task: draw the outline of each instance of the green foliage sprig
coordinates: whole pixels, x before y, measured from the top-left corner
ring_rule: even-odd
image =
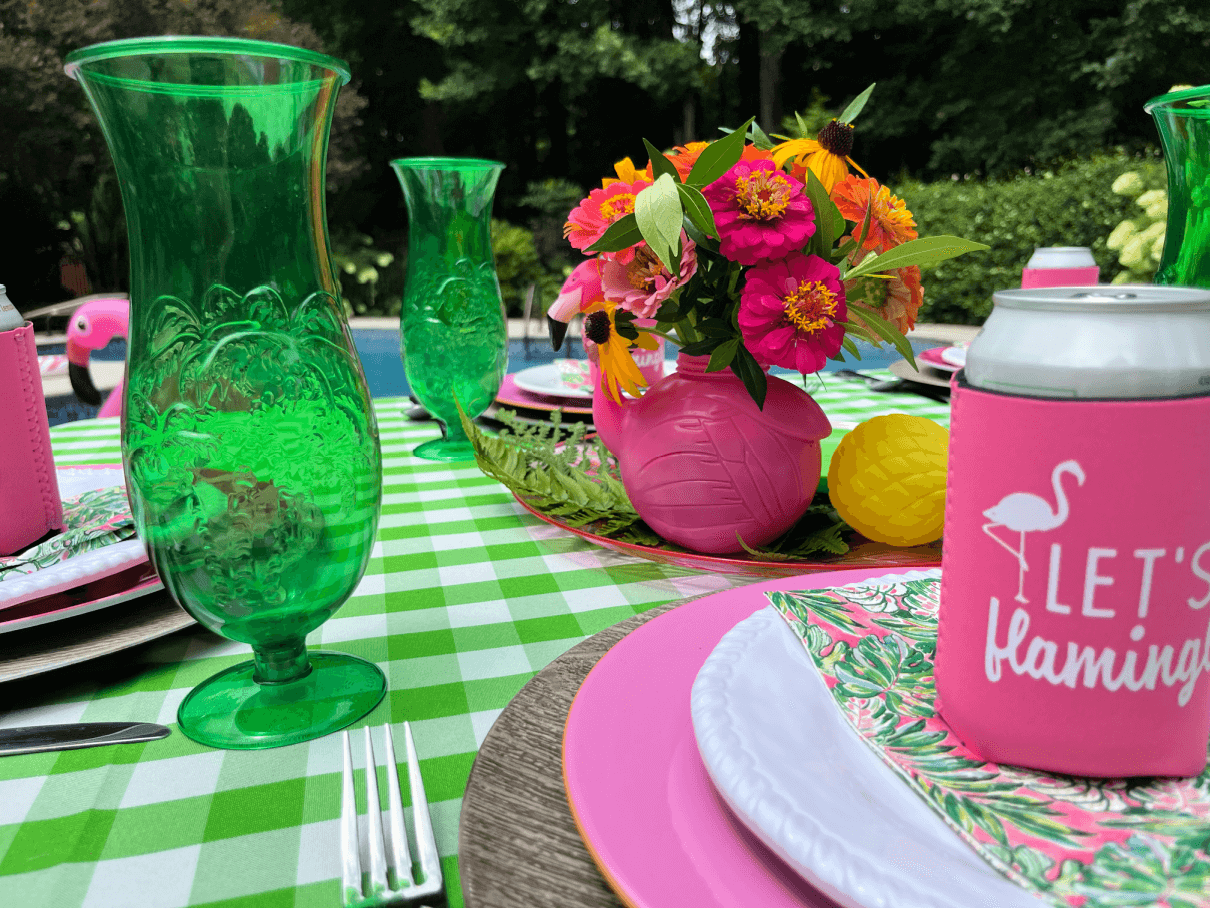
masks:
[[[664,540],[641,520],[625,492],[616,459],[596,437],[586,438],[586,423],[574,423],[565,428],[558,411],[553,412],[550,423],[522,425],[506,410],[500,414],[506,428],[497,438],[486,435],[460,410],[460,418],[474,450],[476,462],[483,473],[501,483],[531,507],[574,528],[587,527],[597,535],[643,546],[682,550]],[[789,562],[817,555],[843,555],[850,550],[844,537],[853,531],[827,502],[827,495],[818,495],[814,504],[794,527],[766,547],[750,547],[740,538],[739,543],[755,561]]]

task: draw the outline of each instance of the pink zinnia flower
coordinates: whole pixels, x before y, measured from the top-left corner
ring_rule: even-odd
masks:
[[[779,170],[771,160],[741,160],[723,176],[706,187],[703,192],[714,214],[719,233],[721,253],[730,260],[746,265],[783,258],[790,252],[800,250],[816,229],[815,213],[801,182]]]
[[[610,225],[626,215],[634,212],[635,199],[641,190],[651,185],[650,181],[639,179],[631,183],[617,181],[602,189],[594,189],[569,215],[564,227],[564,236],[574,248],[584,250],[598,241]],[[627,263],[634,256],[633,247],[613,254],[615,258]]]
[[[680,274],[674,278],[644,242],[632,247],[632,260],[624,262],[616,258],[604,260],[601,275],[602,288],[606,299],[633,313],[640,318],[652,318],[663,302],[678,288],[690,280],[697,271],[696,246],[681,232],[682,252]]]
[[[844,323],[847,318],[844,289],[837,268],[818,256],[793,253],[783,260],[755,266],[747,272],[738,315],[738,322],[745,345],[757,360],[763,363],[795,369],[804,374],[822,369],[828,358],[839,350],[844,336]]]

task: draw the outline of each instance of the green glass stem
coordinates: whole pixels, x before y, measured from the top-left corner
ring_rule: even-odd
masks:
[[[253,646],[254,666],[255,664],[254,679],[258,684],[276,684],[287,683],[299,680],[311,671],[304,639],[294,638],[279,645]]]
[[[131,303],[122,443],[127,484],[137,528],[156,570],[175,600],[208,629],[253,646],[255,658],[203,682],[184,700],[177,718],[185,735],[218,748],[272,747],[318,737],[357,719],[381,699],[386,684],[378,668],[347,656],[308,657],[303,641],[345,602],[366,569],[381,502],[381,452],[366,382],[347,325],[329,250],[324,201],[324,173],[329,129],[337,91],[349,77],[343,63],[312,51],[240,39],[179,37],[109,42],[69,54],[66,72],[80,81],[101,124],[118,172],[130,239]]]
[[[417,399],[441,423],[443,438],[418,445],[415,456],[442,461],[473,459],[473,450],[461,427],[455,400],[470,418],[478,417],[494,401],[507,368],[507,322],[494,265],[490,235],[490,219],[495,188],[504,165],[497,162],[462,158],[407,158],[390,162],[402,187],[409,214],[407,272],[401,312],[401,353],[408,382]]]
[[[1168,208],[1164,248],[1155,278],[1157,284],[1192,286],[1210,288],[1210,85],[1170,93],[1150,100],[1144,108],[1155,120],[1164,153],[1168,183]]]

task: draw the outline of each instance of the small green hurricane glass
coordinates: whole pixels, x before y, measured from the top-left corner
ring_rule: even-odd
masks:
[[[312,51],[240,39],[180,37],[109,42],[70,53],[65,71],[80,82],[99,119],[117,168],[130,237],[131,316],[122,427],[123,460],[136,525],[158,573],[175,600],[206,628],[253,647],[253,660],[229,668],[194,687],[178,709],[179,729],[189,737],[213,747],[244,749],[275,747],[318,737],[356,721],[382,700],[386,679],[375,665],[347,654],[307,651],[304,638],[332,615],[352,592],[367,566],[381,503],[381,453],[366,382],[349,333],[329,252],[324,203],[325,153],[335,97],[349,75],[343,63]]]
[[[475,455],[459,419],[458,406],[473,420],[495,400],[507,367],[508,349],[507,324],[491,248],[490,221],[494,194],[503,163],[467,158],[404,158],[390,162],[402,187],[409,215],[407,270],[401,312],[401,351],[408,383],[419,402],[440,422],[443,437],[419,445],[413,453],[418,457],[440,461],[470,460]]]

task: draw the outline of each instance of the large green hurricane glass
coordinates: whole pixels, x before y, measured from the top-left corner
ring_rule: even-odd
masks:
[[[473,420],[493,403],[507,368],[508,352],[507,325],[489,236],[493,198],[503,163],[469,158],[403,158],[391,162],[401,186],[409,214],[407,270],[401,312],[401,351],[408,383],[416,397],[441,424],[442,438],[420,444],[413,452],[418,457],[440,461],[473,460],[474,452],[459,419],[458,406]]]
[[[1153,99],[1143,107],[1154,118],[1164,152],[1168,184],[1168,207],[1164,247],[1155,278],[1157,284],[1192,286],[1210,288],[1210,85],[1173,92]]]
[[[179,706],[179,727],[188,737],[215,747],[247,749],[279,746],[317,737],[354,722],[378,704],[386,688],[382,672],[369,662],[340,653],[308,652],[304,640],[348,598],[366,569],[381,503],[381,453],[365,379],[349,333],[330,257],[324,202],[326,148],[334,101],[348,74],[345,64],[314,52],[240,39],[182,37],[128,40],[97,45],[69,54],[66,71],[81,83],[100,121],[118,172],[131,242],[131,312],[122,434],[123,458],[136,525],[159,575],[177,602],[207,628],[252,647],[254,657],[199,684]]]

